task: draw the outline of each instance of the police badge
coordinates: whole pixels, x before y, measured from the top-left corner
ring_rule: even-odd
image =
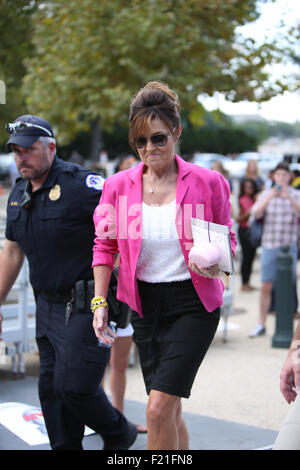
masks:
[[[56,185],[52,187],[49,193],[49,199],[53,201],[55,201],[59,199],[61,195],[61,189],[59,185],[57,183]]]

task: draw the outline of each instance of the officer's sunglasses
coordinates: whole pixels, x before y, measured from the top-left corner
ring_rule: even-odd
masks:
[[[50,137],[52,137],[52,135],[50,131],[44,127],[34,124],[21,121],[17,121],[16,123],[9,123],[5,125],[6,129],[10,134],[13,133],[15,134],[22,131],[27,128],[34,127],[42,130],[49,134]]]
[[[137,148],[137,149],[141,149],[145,148],[148,142],[149,139],[153,145],[159,147],[164,147],[167,143],[169,139],[171,136],[171,134],[167,134],[159,133],[160,134],[155,134],[149,137],[151,138],[147,139],[149,138],[142,136],[137,139],[135,143]]]
[[[20,202],[20,206],[25,209],[30,209],[32,205],[32,189],[30,181],[27,181],[25,186],[22,198]]]

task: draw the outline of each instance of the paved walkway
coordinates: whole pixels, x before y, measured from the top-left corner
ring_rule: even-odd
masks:
[[[256,324],[258,313],[259,289],[249,293],[240,292],[239,261],[237,259],[234,287],[234,310],[229,319],[228,341],[224,344],[221,324],[210,349],[197,375],[190,399],[183,401],[183,408],[191,435],[191,449],[250,449],[267,446],[273,442],[278,431],[289,408],[279,391],[279,374],[287,353],[286,349],[272,348],[271,343],[275,328],[275,316],[270,314],[267,321],[267,334],[263,337],[249,339],[248,335]],[[38,356],[26,353],[26,379],[13,381],[9,377],[9,361],[4,365],[0,365],[0,402],[11,401],[19,401],[38,406],[36,391],[36,379],[38,364]],[[126,415],[134,422],[143,422],[147,398],[138,361],[127,370]],[[15,449],[29,447],[0,425],[0,449],[8,448]],[[251,283],[259,288],[259,255],[255,262]],[[85,437],[85,448],[99,448],[98,436]],[[146,435],[139,435],[133,448],[146,449]]]
[[[268,446],[274,442],[276,432],[269,430],[208,417],[189,412],[185,412],[185,418],[189,429],[190,435],[191,450],[249,450],[259,448],[264,446]],[[0,403],[15,402],[27,403],[33,407],[39,407],[39,402],[37,394],[37,378],[28,376],[18,381],[13,381],[9,378],[3,378],[2,372],[1,387],[1,399]],[[50,450],[50,445],[44,444],[31,446],[4,426],[0,424],[0,450]],[[139,422],[143,421],[145,412],[145,404],[127,399],[125,404],[126,414],[132,422]],[[93,434],[84,438],[83,446],[85,450],[97,450],[102,448],[103,441],[97,434]],[[132,447],[133,450],[145,450],[147,438],[145,434],[140,434]]]

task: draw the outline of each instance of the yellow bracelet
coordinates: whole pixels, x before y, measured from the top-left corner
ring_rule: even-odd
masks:
[[[91,310],[93,314],[97,308],[102,307],[107,308],[108,305],[105,298],[102,296],[97,296],[99,297],[94,297],[91,302]]]
[[[108,306],[108,304],[106,303],[94,303],[91,307],[91,311],[94,313],[96,309],[102,307],[107,308]]]
[[[92,304],[95,302],[106,302],[106,299],[102,296],[96,296],[98,297],[94,297],[91,301],[91,305]]]

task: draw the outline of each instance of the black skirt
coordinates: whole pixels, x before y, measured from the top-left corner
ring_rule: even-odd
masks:
[[[132,325],[134,330],[133,339],[137,346],[147,394],[151,389],[178,396],[188,398],[199,367],[214,337],[220,318],[220,307],[212,312],[207,311],[200,300],[191,280],[177,282],[163,283],[150,283],[138,281],[139,291],[141,298],[143,314],[143,319],[135,312],[132,318]]]

